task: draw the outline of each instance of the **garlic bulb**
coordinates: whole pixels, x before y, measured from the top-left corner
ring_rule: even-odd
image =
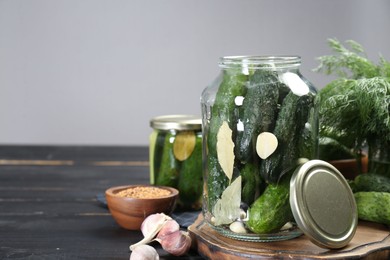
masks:
[[[145,219],[141,225],[141,232],[143,233],[144,237],[142,240],[137,243],[132,245],[129,247],[132,252],[137,246],[146,244],[152,241],[156,236],[162,228],[167,221],[171,219],[170,217],[162,213],[157,213],[149,216]]]
[[[130,250],[133,251],[131,255],[130,260],[137,259],[147,259],[145,260],[154,259],[160,259],[158,258],[145,258],[155,256],[150,248],[152,246],[147,246],[146,244],[154,240],[158,241],[161,245],[164,250],[173,255],[178,256],[183,255],[188,252],[191,246],[192,241],[190,236],[188,232],[181,231],[178,223],[170,217],[162,213],[154,214],[147,217],[141,225],[141,231],[144,236],[142,240],[137,243],[130,246]],[[158,255],[155,249],[153,248],[156,254]]]
[[[176,221],[171,219],[166,222],[159,232],[157,236],[157,239],[163,240],[164,238],[172,233],[176,232],[176,231],[180,230],[180,226],[179,225]]]
[[[147,245],[139,245],[133,250],[130,256],[130,259],[128,260],[159,260],[159,256],[156,250],[156,249],[151,246]]]
[[[161,245],[163,249],[171,254],[176,256],[180,256],[186,254],[189,250],[191,246],[192,241],[191,238],[188,233],[180,230],[178,230],[174,232],[166,235],[161,239],[160,238],[156,238],[156,242],[157,240]]]

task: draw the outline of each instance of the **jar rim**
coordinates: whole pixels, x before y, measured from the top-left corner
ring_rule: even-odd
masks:
[[[162,130],[201,130],[202,126],[202,122],[201,117],[194,115],[165,115],[161,116],[155,117],[150,120],[150,125],[153,129]]]
[[[301,57],[297,55],[276,55],[272,56],[250,55],[245,55],[241,56],[224,56],[219,59],[219,66],[222,68],[228,68],[234,66],[240,65],[249,67],[268,68],[286,68],[297,67],[301,65]]]

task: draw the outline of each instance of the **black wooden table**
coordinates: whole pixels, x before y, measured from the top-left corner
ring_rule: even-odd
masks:
[[[131,184],[147,184],[149,180],[148,147],[117,147],[39,146],[2,146],[0,148],[0,259],[129,259],[130,252],[128,246],[142,239],[141,232],[122,229],[115,222],[104,204],[98,201],[95,196],[103,193],[108,188],[112,186]],[[164,252],[156,242],[153,246],[158,250],[161,259],[178,259]],[[180,259],[202,259],[196,252],[191,252]]]

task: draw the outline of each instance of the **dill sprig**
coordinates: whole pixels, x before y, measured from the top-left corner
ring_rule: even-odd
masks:
[[[384,76],[382,77],[390,78],[390,62],[386,60],[382,57],[380,57],[380,75]]]
[[[389,113],[390,99],[390,82],[381,76],[367,79],[365,78],[355,80],[351,79],[339,79],[334,81],[326,87],[326,91],[320,93],[321,98],[320,115],[321,127],[325,127],[322,132],[326,131],[330,136],[329,132],[335,131],[339,133],[345,133],[341,138],[348,138],[343,142],[351,145],[356,142],[361,143],[366,139],[373,137],[382,136],[390,141],[390,117]]]
[[[350,48],[347,48],[335,39],[331,39],[328,44],[336,54],[321,57],[319,58],[320,64],[315,70],[329,75],[334,74],[340,77],[332,81],[319,92],[320,104],[320,135],[331,137],[356,150],[360,150],[366,141],[369,147],[371,143],[379,139],[390,143],[390,63],[381,57],[378,66],[366,58],[364,51],[361,45],[351,40],[346,42]]]
[[[314,71],[325,73],[327,75],[334,74],[339,77],[346,78],[351,78],[355,79],[362,78],[371,78],[380,75],[380,67],[376,65],[369,60],[367,58],[363,48],[360,44],[352,40],[345,41],[349,45],[349,49],[343,45],[336,39],[329,39],[328,42],[329,46],[336,54],[323,56],[318,58],[320,65]]]

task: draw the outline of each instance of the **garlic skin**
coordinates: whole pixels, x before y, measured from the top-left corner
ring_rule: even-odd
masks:
[[[141,225],[141,232],[143,233],[144,237],[142,240],[135,244],[131,245],[130,245],[129,249],[132,251],[138,246],[147,244],[151,242],[156,236],[163,227],[165,223],[172,218],[168,216],[163,213],[157,213],[149,216],[145,219]]]
[[[129,260],[159,260],[159,256],[155,248],[151,246],[147,245],[139,245],[133,250],[130,256]]]
[[[146,237],[150,234],[153,233],[159,223],[164,222],[164,223],[169,220],[171,220],[171,217],[168,216],[163,213],[158,213],[150,215],[149,216],[145,218],[141,225],[140,229],[145,238]]]
[[[176,256],[180,256],[186,254],[189,250],[191,246],[192,240],[188,232],[178,230],[174,232],[167,235],[163,237],[163,239],[156,238],[156,242],[157,240],[161,245],[164,250],[171,254]]]
[[[157,236],[157,239],[162,240],[166,237],[175,232],[180,230],[180,226],[179,225],[175,220],[171,219],[166,222],[159,232]]]
[[[152,246],[145,245],[153,241],[158,241],[164,250],[173,255],[178,256],[186,254],[189,250],[192,244],[192,240],[188,232],[181,231],[178,223],[170,217],[162,213],[156,213],[158,214],[153,214],[147,217],[141,225],[141,231],[144,236],[142,240],[134,244],[129,247],[132,252],[129,260],[138,260],[142,259],[149,260],[160,259],[150,257],[159,257],[156,250]]]

